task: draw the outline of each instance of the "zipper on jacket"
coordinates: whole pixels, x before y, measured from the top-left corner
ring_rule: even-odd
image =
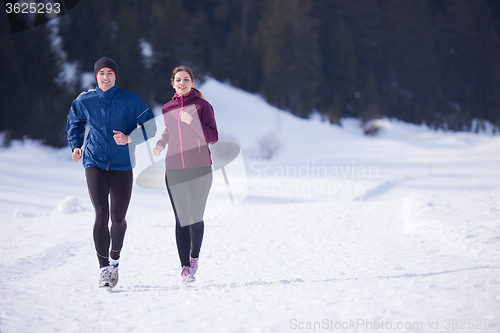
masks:
[[[104,94],[104,108],[103,110],[105,119],[106,119],[105,129],[104,130],[107,135],[108,130],[111,126],[110,125],[110,107],[111,101]],[[106,152],[107,162],[106,171],[110,171],[111,167],[111,154],[108,139],[106,134],[105,140],[104,138],[106,145]]]
[[[183,153],[182,140],[181,128],[180,124],[180,120],[181,114],[183,110],[183,96],[181,96],[181,106],[178,117],[178,127],[179,133],[180,149],[181,155],[182,167],[185,168]]]
[[[200,144],[200,140],[198,137],[198,144],[199,152],[201,155],[201,148]]]

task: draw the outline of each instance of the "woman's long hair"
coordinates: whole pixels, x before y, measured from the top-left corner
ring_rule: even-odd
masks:
[[[192,71],[190,67],[186,66],[179,66],[173,69],[171,81],[173,82],[175,75],[179,72],[184,71],[188,73],[193,83],[194,81],[194,76]],[[196,88],[193,85],[192,89],[196,91],[200,97],[204,99],[204,97],[200,90]]]

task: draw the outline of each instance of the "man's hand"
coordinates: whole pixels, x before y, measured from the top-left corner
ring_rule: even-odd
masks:
[[[75,161],[79,161],[81,159],[82,155],[82,149],[78,148],[74,148],[73,151],[72,155],[72,159]]]
[[[130,136],[128,136],[119,131],[113,130],[113,134],[114,132],[115,134],[113,137],[117,145],[125,145],[131,142],[131,140]]]

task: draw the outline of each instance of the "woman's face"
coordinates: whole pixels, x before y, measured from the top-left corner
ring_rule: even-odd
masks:
[[[183,96],[189,93],[194,85],[194,81],[192,81],[190,75],[185,71],[181,71],[176,73],[173,80],[172,85],[178,95]]]
[[[116,80],[116,76],[113,70],[107,67],[104,67],[98,71],[96,78],[98,83],[98,87],[103,91],[106,91],[113,87],[114,87]]]

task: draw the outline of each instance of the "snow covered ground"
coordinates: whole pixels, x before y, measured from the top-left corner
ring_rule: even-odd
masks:
[[[209,79],[200,89],[215,108],[221,140],[239,143],[242,149],[240,157],[227,167],[231,190],[239,203],[233,209],[219,170],[216,174],[207,212],[205,237],[196,284],[183,288],[174,237],[174,217],[165,190],[135,187],[128,215],[128,228],[120,265],[120,281],[111,293],[97,288],[98,266],[92,239],[93,209],[87,194],[83,167],[70,159],[69,149],[52,149],[28,140],[0,150],[0,333],[39,332],[292,332],[296,331],[381,332],[500,332],[500,138],[485,134],[434,132],[423,127],[387,120],[380,136],[365,138],[356,120],[345,119],[342,127],[329,125],[317,119],[303,120],[269,106],[258,97]],[[259,159],[264,136],[279,149],[271,160]],[[145,144],[139,146],[136,176],[151,164]]]

